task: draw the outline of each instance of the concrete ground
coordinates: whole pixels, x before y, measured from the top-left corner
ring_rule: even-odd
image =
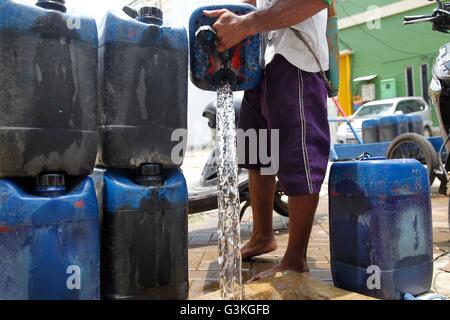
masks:
[[[189,259],[190,299],[194,299],[199,296],[219,289],[219,266],[217,262],[218,255],[217,244],[217,234],[218,214],[216,210],[209,212],[189,216]],[[433,218],[434,254],[436,261],[433,288],[435,292],[450,296],[450,274],[439,269],[450,264],[449,250],[450,246],[450,239],[448,217],[448,198],[436,195],[437,185],[435,185],[432,200]],[[312,276],[326,282],[333,283],[330,269],[330,256],[328,222],[328,196],[326,191],[328,187],[327,180],[323,187],[311,238],[308,254],[308,260]],[[276,251],[259,257],[251,262],[244,262],[242,273],[245,281],[261,271],[265,270],[280,261],[286,248],[288,239],[288,219],[274,213],[274,229],[278,246]],[[202,167],[209,153],[207,149],[188,154],[183,168],[189,184],[195,183],[200,175]],[[244,216],[241,226],[241,232],[242,242],[245,243],[250,238],[252,227],[252,213],[250,207]]]

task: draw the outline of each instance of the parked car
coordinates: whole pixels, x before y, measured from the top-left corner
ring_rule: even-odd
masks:
[[[402,97],[400,98],[388,99],[372,101],[364,104],[350,117],[352,121],[351,122],[357,133],[361,135],[362,129],[362,125],[365,120],[381,118],[381,117],[398,114],[412,115],[413,114],[419,114],[423,117],[424,123],[424,135],[428,137],[432,136],[433,132],[432,110],[422,97]],[[356,138],[347,124],[344,123],[339,126],[337,134],[337,143],[356,143]]]

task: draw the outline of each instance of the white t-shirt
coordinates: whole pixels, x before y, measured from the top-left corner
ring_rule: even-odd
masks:
[[[276,54],[282,55],[292,64],[304,71],[316,73],[320,71],[318,64],[309,50],[290,28],[271,31],[262,35],[262,50],[264,58],[263,64],[266,66],[272,61]],[[315,53],[321,64],[323,71],[329,70],[329,52],[326,34],[328,15],[328,10],[324,9],[310,18],[292,27],[300,31]],[[257,0],[257,4],[258,8],[262,8],[271,4],[272,0]]]

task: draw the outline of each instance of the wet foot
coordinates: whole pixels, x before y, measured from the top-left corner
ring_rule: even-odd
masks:
[[[275,239],[273,235],[266,238],[262,238],[255,240],[252,239],[247,242],[241,250],[242,259],[247,260],[257,256],[269,253],[275,251],[277,248],[277,244]]]
[[[291,270],[301,273],[305,274],[309,274],[309,268],[306,262],[299,266],[300,265],[291,265],[287,263],[282,262],[282,263],[276,265],[270,269],[262,272],[252,278],[247,283],[251,283],[259,280],[273,277],[276,273]]]

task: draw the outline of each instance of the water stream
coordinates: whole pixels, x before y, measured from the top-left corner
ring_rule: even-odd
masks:
[[[243,291],[241,269],[242,260],[240,251],[241,247],[240,234],[240,204],[238,184],[238,167],[237,148],[233,94],[230,84],[225,83],[217,90],[217,131],[216,152],[217,158],[219,186],[218,198],[219,220],[218,236],[219,246],[220,284],[222,299],[227,300],[243,300]]]

